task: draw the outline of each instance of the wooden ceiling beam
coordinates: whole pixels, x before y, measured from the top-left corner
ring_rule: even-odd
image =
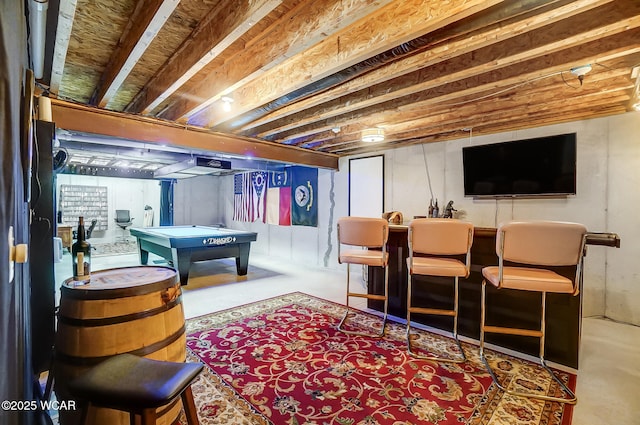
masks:
[[[180,2],[180,0],[141,0],[137,4],[126,28],[103,73],[91,99],[90,104],[105,108],[116,93],[134,67]]]
[[[580,86],[575,79],[567,81],[559,76],[548,83],[533,85],[524,88],[524,90],[502,96],[488,97],[483,100],[460,104],[454,107],[443,105],[434,105],[425,116],[424,111],[414,111],[407,113],[406,120],[397,122],[384,129],[390,134],[398,135],[416,130],[422,130],[430,126],[443,122],[454,120],[460,121],[461,115],[465,122],[462,126],[467,126],[466,122],[467,118],[474,119],[488,111],[496,110],[500,108],[508,110],[522,103],[531,107],[547,102],[551,99],[590,95],[601,95],[612,91],[629,90],[630,84],[625,68],[603,72],[599,74],[589,74],[584,85]]]
[[[498,108],[490,109],[484,109],[480,112],[467,116],[462,120],[457,120],[451,117],[443,117],[443,121],[419,129],[398,133],[392,133],[390,140],[408,140],[421,138],[427,135],[450,132],[467,128],[474,128],[484,126],[489,124],[494,125],[502,123],[508,120],[521,121],[533,114],[549,113],[554,112],[559,115],[571,115],[577,110],[582,110],[587,107],[593,109],[605,107],[613,103],[621,105],[629,98],[629,94],[622,88],[604,93],[590,93],[570,98],[558,96],[558,101],[551,102],[542,100],[537,100],[528,104],[521,101],[515,102],[506,102]],[[511,104],[511,108],[506,107]]]
[[[640,46],[637,42],[640,37],[640,27],[635,29],[581,45],[579,49],[566,49],[544,57],[544,61],[532,60],[510,67],[457,81],[392,101],[379,104],[372,107],[360,109],[352,113],[330,119],[333,126],[341,126],[357,123],[367,126],[381,126],[402,119],[402,115],[409,111],[427,108],[437,104],[447,104],[454,107],[458,99],[475,96],[480,97],[489,92],[496,93],[505,90],[513,89],[528,82],[569,71],[573,67],[581,64],[602,62],[640,52]],[[308,134],[314,125],[300,127],[294,131],[278,135],[278,139],[295,137],[296,132]],[[322,121],[319,125],[326,125]]]
[[[532,111],[525,108],[518,110],[517,118],[503,116],[488,120],[473,127],[473,136],[499,133],[506,131],[550,125],[616,114],[624,112],[624,106],[620,103],[613,105],[611,99],[604,99],[591,105],[587,105],[576,102],[573,110],[564,114],[559,114],[553,110],[546,110]],[[419,144],[446,141],[468,137],[469,133],[454,125],[449,127],[443,126],[439,131],[415,138],[391,140],[376,144],[357,142],[332,149],[331,152],[343,156],[384,150],[393,148],[397,146],[407,146]],[[615,97],[613,101],[623,102],[627,95]]]
[[[57,128],[149,143],[176,146],[200,150],[233,154],[247,157],[332,169],[338,169],[338,157],[332,154],[312,151],[289,146],[209,131],[200,128],[181,125],[156,119],[103,110],[52,99],[52,116]]]
[[[61,0],[59,6],[58,18],[54,46],[49,90],[53,95],[57,96],[59,91],[62,80],[71,34],[77,4],[77,0]]]
[[[560,93],[554,93],[555,97],[543,94],[535,98],[537,91],[532,90],[521,94],[519,99],[503,99],[495,105],[481,105],[469,107],[474,111],[462,110],[457,114],[453,112],[432,116],[432,121],[421,120],[423,125],[412,130],[399,132],[389,132],[383,144],[406,143],[413,141],[461,131],[465,128],[472,128],[474,132],[477,127],[485,127],[496,126],[501,123],[508,122],[515,126],[524,126],[531,115],[547,111],[560,117],[565,116],[574,116],[574,110],[585,110],[585,104],[589,107],[590,113],[601,108],[605,108],[614,103],[622,108],[630,97],[628,87],[617,87],[599,92],[596,88],[579,96],[569,91],[564,95]],[[356,134],[347,139],[328,142],[314,149],[321,151],[343,154],[354,146],[358,147],[366,145],[359,140],[360,135]],[[527,103],[526,98],[534,99]],[[549,102],[550,98],[559,100]]]
[[[451,0],[447,2],[427,3],[422,0],[398,0],[369,15],[340,32],[327,37],[321,42],[275,68],[268,71],[261,77],[235,91],[234,117],[278,98],[284,93],[289,93],[394,47],[490,7],[499,2],[498,0]],[[211,110],[206,127],[215,127],[234,118]]]
[[[478,127],[473,129],[473,137],[488,135],[539,127],[552,125],[581,120],[598,118],[620,114],[625,112],[624,108],[618,105],[611,105],[613,106],[601,108],[597,110],[585,110],[565,116],[561,116],[552,112],[541,115],[536,114],[529,116],[527,120],[514,122],[507,120],[504,124],[498,125],[494,124]],[[469,133],[458,130],[447,133],[443,133],[415,140],[392,142],[383,147],[374,144],[354,146],[350,149],[345,149],[339,152],[340,156],[360,155],[374,153],[378,153],[382,151],[419,144],[442,142],[453,140],[457,140],[469,137]]]
[[[149,81],[126,108],[127,112],[148,114],[208,64],[228,47],[235,42],[255,24],[281,4],[283,0],[270,0],[248,1],[227,0],[215,6],[194,30],[191,35],[153,77]]]
[[[137,63],[135,49],[139,37],[145,37],[161,6],[179,0],[81,0],[60,0],[60,26],[56,50],[60,60],[52,69],[51,94],[59,98],[88,103],[94,94],[102,107],[121,111],[126,105],[135,115],[113,114],[98,108],[81,109],[64,103],[53,108],[60,123],[66,123],[85,132],[135,140],[137,136],[161,143],[166,138],[193,151],[222,151],[239,156],[244,151],[277,161],[300,152],[347,154],[462,137],[461,128],[474,127],[474,135],[506,128],[602,116],[630,109],[633,82],[627,75],[640,61],[640,5],[637,0],[449,0],[440,2],[423,0],[206,0],[182,0]],[[379,147],[360,143],[361,130],[373,126],[384,128],[388,141]],[[593,66],[582,87],[570,69],[587,63]],[[231,114],[223,115],[218,99],[230,94],[235,100]],[[262,18],[247,31],[251,18]],[[127,63],[135,65],[127,76]],[[325,161],[316,157],[300,161]]]
[[[514,65],[563,50],[571,48],[634,28],[640,27],[640,2],[623,9],[621,4],[607,7],[608,14],[599,8],[582,15],[566,20],[563,24],[537,30],[439,63],[424,69],[350,95],[348,99],[339,98],[324,104],[287,117],[280,126],[274,126],[267,131],[255,135],[255,137],[266,138],[285,132],[284,139],[291,130],[295,135],[295,129],[316,122],[430,89],[487,72]]]
[[[494,7],[496,11],[471,17],[466,25],[468,33],[464,31],[465,25],[456,25],[444,28],[433,33],[433,44],[427,49],[386,64],[336,87],[290,105],[278,109],[269,114],[242,127],[242,134],[255,136],[275,127],[265,125],[296,113],[296,115],[283,123],[300,122],[308,115],[298,113],[302,110],[306,110],[324,103],[331,103],[341,101],[342,106],[346,102],[343,97],[367,88],[414,72],[418,70],[472,51],[534,30],[543,26],[549,25],[611,2],[611,0],[579,0],[566,3],[558,6],[557,2],[542,1],[517,3],[521,8],[514,8],[514,3],[501,4]],[[543,3],[546,7],[538,7]]]
[[[221,97],[223,93],[229,93],[254,80],[271,68],[321,42],[327,35],[335,33],[362,18],[363,14],[371,13],[392,0],[383,0],[372,3],[366,0],[353,0],[346,4],[341,0],[316,0],[302,2],[299,7],[295,8],[281,19],[287,25],[279,25],[272,29],[268,36],[252,44],[218,69],[206,76],[186,93],[181,93],[166,110],[162,112],[161,117],[172,120],[185,121],[209,106]]]
[[[387,139],[391,141],[420,139],[434,134],[450,132],[466,128],[473,128],[496,115],[513,115],[521,106],[530,113],[546,109],[551,106],[560,114],[574,108],[573,102],[580,102],[594,105],[602,99],[610,99],[614,96],[628,97],[633,84],[622,68],[588,76],[584,86],[580,86],[574,81],[568,82],[558,77],[549,83],[544,79],[519,92],[472,102],[453,107],[434,105],[425,117],[424,111],[408,111],[404,122],[385,128]],[[326,151],[333,151],[335,147],[359,142],[359,132],[361,128],[356,129],[348,128],[341,137],[330,140],[315,149]]]
[[[518,108],[517,113],[514,117],[510,117],[503,114],[490,120],[488,119],[483,123],[476,122],[477,126],[473,128],[473,135],[486,134],[492,134],[496,132],[550,125],[565,122],[578,121],[584,119],[591,119],[597,116],[605,116],[614,113],[621,113],[623,107],[621,102],[628,97],[626,94],[609,98],[604,98],[591,104],[587,104],[578,102],[572,102],[567,111],[563,114],[559,114],[555,111],[547,109],[533,110],[525,108]],[[454,128],[449,130],[450,134],[455,133],[456,129]],[[488,129],[493,129],[489,133]]]

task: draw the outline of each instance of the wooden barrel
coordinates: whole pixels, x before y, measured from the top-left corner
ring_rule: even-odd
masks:
[[[65,386],[68,382],[91,367],[117,354],[127,353],[158,360],[184,362],[186,355],[185,319],[181,298],[181,290],[177,273],[173,268],[154,266],[135,266],[92,272],[90,284],[80,285],[70,278],[62,284],[56,338],[54,375],[57,400],[72,400]],[[109,409],[92,408],[89,416],[91,424],[127,425],[130,421],[127,414]],[[157,423],[169,425],[176,419],[182,406],[180,401],[158,408],[159,419]],[[60,425],[75,425],[79,423],[80,411],[60,411]]]

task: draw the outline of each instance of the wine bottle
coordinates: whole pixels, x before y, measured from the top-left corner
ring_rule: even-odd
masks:
[[[77,230],[77,240],[72,246],[73,279],[76,281],[80,281],[87,284],[90,280],[91,258],[91,247],[90,243],[86,241],[86,235],[84,227],[84,218],[80,215]]]
[[[432,215],[433,218],[438,218],[439,216],[439,212],[438,201],[436,197],[435,204]]]
[[[431,218],[433,215],[434,208],[433,201],[433,197],[432,199],[431,197],[430,202],[428,209],[428,213],[427,217]]]

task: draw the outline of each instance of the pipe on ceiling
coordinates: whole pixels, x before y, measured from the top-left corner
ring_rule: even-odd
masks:
[[[48,4],[48,0],[29,0],[28,4],[29,16],[29,38],[31,62],[34,73],[35,79],[42,79],[44,71],[45,43],[46,37],[46,27]]]

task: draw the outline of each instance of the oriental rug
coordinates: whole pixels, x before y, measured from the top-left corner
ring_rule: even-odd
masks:
[[[138,252],[137,243],[136,241],[121,241],[123,242],[107,243],[97,243],[92,245],[95,249],[91,256],[98,257],[119,255],[134,254]]]
[[[572,406],[505,395],[495,387],[478,356],[478,346],[462,343],[469,361],[459,364],[413,359],[406,352],[405,325],[390,322],[384,339],[349,335],[337,331],[336,327],[344,312],[344,306],[301,293],[294,293],[187,320],[188,361],[202,362],[207,366],[192,387],[201,424],[352,425],[394,424],[553,425],[567,425],[571,423]],[[541,373],[538,364],[490,351],[486,355],[501,378],[511,386],[522,386],[548,394],[560,395],[559,385]],[[417,329],[415,348],[446,356],[458,349],[453,339]],[[365,312],[357,312],[351,326],[379,329],[380,318]],[[557,375],[575,389],[575,375],[556,370]]]

